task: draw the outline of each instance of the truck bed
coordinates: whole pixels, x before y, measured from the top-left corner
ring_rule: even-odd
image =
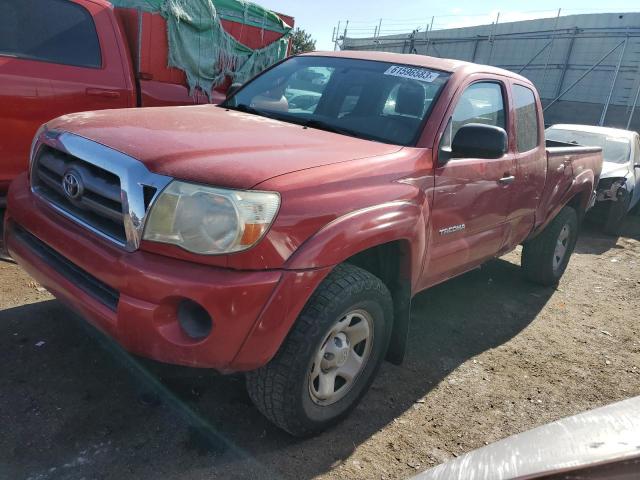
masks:
[[[159,14],[141,11],[131,8],[115,8],[115,13],[123,29],[131,53],[136,76],[139,80],[141,92],[139,106],[151,106],[182,105],[194,103],[208,103],[209,99],[203,92],[196,92],[194,97],[190,97],[185,74],[181,69],[168,67],[168,44],[166,20]],[[263,48],[282,37],[280,33],[233,21],[223,19],[221,22],[225,30],[239,42],[253,49]],[[227,83],[211,91],[211,102],[218,103],[224,99]],[[278,14],[287,24],[293,27],[295,21],[291,16]],[[168,103],[167,98],[175,99]]]

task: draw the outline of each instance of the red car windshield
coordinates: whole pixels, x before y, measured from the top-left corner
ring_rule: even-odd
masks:
[[[311,127],[372,140],[401,145],[414,145],[434,102],[450,74],[428,68],[365,60],[317,56],[302,56],[292,58],[267,71],[244,86],[221,106],[245,111]]]

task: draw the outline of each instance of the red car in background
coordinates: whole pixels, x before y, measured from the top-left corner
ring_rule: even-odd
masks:
[[[106,0],[23,0],[0,2],[0,104],[2,108],[0,120],[0,212],[6,203],[6,194],[10,181],[27,168],[30,144],[39,126],[55,117],[72,112],[121,108],[196,104],[223,101],[227,83],[211,93],[211,98],[199,90],[191,97],[184,73],[179,69],[167,67],[168,48],[166,22],[160,15],[131,9],[115,8]],[[222,24],[226,31],[243,44],[253,49],[263,47],[282,37],[279,33],[223,19]],[[294,26],[292,17],[279,15],[287,25]]]

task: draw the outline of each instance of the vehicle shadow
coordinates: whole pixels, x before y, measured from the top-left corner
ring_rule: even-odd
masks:
[[[0,361],[5,372],[0,378],[0,412],[21,412],[19,416],[5,419],[6,430],[0,441],[0,474],[4,467],[14,478],[46,474],[51,468],[93,478],[101,472],[108,478],[146,478],[160,475],[164,478],[192,478],[191,473],[215,472],[217,478],[311,478],[328,471],[361,444],[408,409],[462,363],[480,353],[503,344],[529,325],[555,290],[527,284],[517,265],[500,259],[421,294],[414,299],[409,349],[404,365],[385,364],[367,396],[344,422],[318,437],[303,440],[291,438],[266,421],[250,403],[242,375],[218,376],[207,371],[164,365],[132,357],[54,300],[0,311]]]
[[[0,262],[7,262],[14,263],[12,259],[8,255],[4,246],[4,219],[5,211],[0,207]]]
[[[623,247],[618,245],[619,237],[625,237],[640,241],[640,215],[630,215],[626,217],[619,236],[614,236],[606,234],[602,231],[602,222],[587,218],[582,226],[580,234],[581,241],[576,246],[575,252],[582,254],[600,255],[612,249],[622,249]]]

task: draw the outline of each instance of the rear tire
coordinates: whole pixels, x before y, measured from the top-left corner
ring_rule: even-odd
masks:
[[[640,216],[640,199],[636,200],[636,203],[632,210],[629,212],[633,215]],[[633,195],[633,192],[630,194]]]
[[[578,218],[574,209],[568,206],[563,208],[539,235],[524,244],[522,255],[522,267],[526,276],[530,281],[546,286],[556,285],[564,273],[577,240],[578,226]]]
[[[0,208],[0,260],[5,261],[14,262],[10,257],[8,252],[5,247],[4,242],[4,224],[5,210],[2,208]]]
[[[604,233],[614,236],[619,236],[630,205],[631,197],[630,193],[625,195],[625,196],[617,201],[611,203],[609,208],[603,229]]]
[[[367,271],[349,264],[341,264],[332,271],[312,295],[277,354],[266,366],[246,374],[247,391],[254,404],[273,423],[294,436],[303,437],[322,431],[338,422],[352,410],[369,388],[386,353],[393,321],[392,299],[389,291],[381,280]]]

